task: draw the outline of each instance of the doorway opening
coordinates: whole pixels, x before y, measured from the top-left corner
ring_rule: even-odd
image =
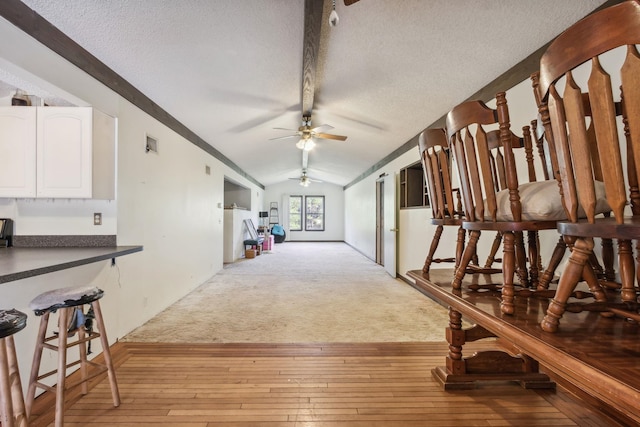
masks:
[[[384,179],[382,177],[376,181],[376,261],[377,264],[384,266],[384,237],[383,233],[384,227]]]

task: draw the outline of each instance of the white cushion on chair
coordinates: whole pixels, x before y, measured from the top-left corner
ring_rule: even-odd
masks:
[[[522,208],[522,220],[531,221],[559,221],[567,219],[561,200],[558,184],[556,180],[550,180],[546,181],[536,182],[522,184],[518,187]],[[513,221],[513,216],[510,209],[509,192],[507,189],[496,193],[497,213],[497,221]],[[604,183],[596,181],[595,189],[597,202],[596,203],[596,214],[609,212],[610,208],[606,200],[604,187]],[[580,206],[578,214],[581,219],[586,217],[584,210]],[[491,219],[487,212],[487,204],[485,200],[485,220]]]
[[[73,287],[61,288],[46,292],[39,295],[30,302],[29,307],[36,312],[48,311],[67,306],[80,305],[73,302],[76,302],[99,299],[102,295],[103,291],[94,286],[82,286],[80,287]]]

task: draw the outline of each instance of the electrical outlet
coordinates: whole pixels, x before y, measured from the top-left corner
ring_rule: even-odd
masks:
[[[102,225],[102,214],[100,213],[94,213],[94,225]]]

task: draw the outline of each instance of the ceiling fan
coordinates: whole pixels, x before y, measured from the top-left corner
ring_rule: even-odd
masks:
[[[294,134],[280,137],[272,138],[269,140],[274,140],[292,138],[298,138],[299,140],[296,145],[300,150],[308,151],[315,146],[314,138],[323,139],[328,139],[341,141],[345,141],[348,137],[344,136],[325,133],[322,131],[333,129],[333,127],[327,124],[312,128],[311,125],[311,116],[304,116],[302,120],[302,125],[296,130],[284,128],[273,128],[277,130],[285,130],[295,132]]]
[[[302,174],[299,178],[288,178],[291,180],[299,180],[300,185],[304,187],[308,187],[309,186],[311,182],[316,182],[321,183],[324,181],[307,176],[307,172],[306,169],[303,169]]]

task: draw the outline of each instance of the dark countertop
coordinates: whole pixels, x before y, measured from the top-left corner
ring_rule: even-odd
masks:
[[[106,247],[16,247],[0,248],[0,284],[62,270],[142,251],[143,246],[110,246]]]

